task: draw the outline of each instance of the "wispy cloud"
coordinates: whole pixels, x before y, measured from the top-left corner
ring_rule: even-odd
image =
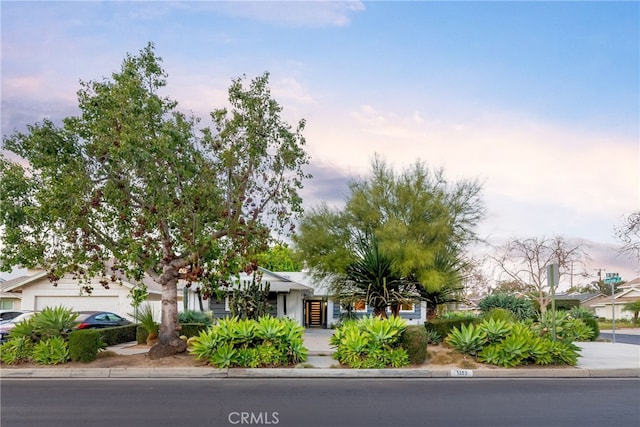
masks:
[[[317,1],[299,0],[297,1],[247,1],[217,2],[207,3],[207,8],[232,16],[250,19],[263,22],[294,27],[309,27],[344,26],[350,24],[352,15],[366,10],[362,1]]]

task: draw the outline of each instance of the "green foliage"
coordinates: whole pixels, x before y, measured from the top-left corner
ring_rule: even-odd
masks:
[[[157,337],[159,330],[159,325],[155,320],[152,306],[149,304],[144,304],[138,308],[137,313],[132,314],[136,321],[140,323],[141,325],[146,331],[149,336]]]
[[[450,311],[452,312],[447,312],[442,314],[438,316],[438,319],[447,320],[474,320],[478,317],[474,314],[469,312],[461,311]]]
[[[307,268],[317,276],[325,278],[341,277],[333,285],[332,293],[336,295],[351,294],[354,284],[380,304],[370,303],[380,315],[384,304],[392,308],[397,301],[411,295],[413,299],[427,299],[427,293],[459,285],[466,264],[462,249],[477,237],[474,229],[484,215],[480,196],[481,185],[476,181],[467,180],[453,183],[445,178],[443,170],[432,170],[419,161],[398,174],[384,161],[377,157],[372,162],[370,175],[351,182],[344,210],[335,210],[323,205],[310,211],[303,219],[293,241]]]
[[[455,328],[460,328],[464,325],[468,325],[472,324],[479,319],[469,317],[465,319],[436,319],[426,322],[425,324],[427,331],[432,331],[436,333],[441,337],[445,337]]]
[[[628,302],[624,304],[622,309],[623,311],[627,311],[633,313],[633,323],[634,325],[638,325],[638,321],[640,312],[640,300],[636,300],[638,301],[634,301]]]
[[[190,323],[210,325],[214,322],[211,316],[211,312],[205,312],[193,310],[185,310],[187,311],[180,312],[178,316],[179,322],[182,325]]]
[[[137,329],[137,325],[133,324],[128,325],[105,328],[100,328],[99,331],[102,341],[108,346],[134,341],[136,340]]]
[[[555,330],[556,338],[566,343],[571,343],[575,341],[588,341],[592,339],[594,331],[580,319],[572,319],[568,311],[556,311],[554,317],[554,312],[550,311],[544,313],[539,315],[538,320],[532,325],[532,329],[540,336],[545,337],[552,337],[555,317]]]
[[[209,363],[219,368],[240,367],[269,367],[286,366],[306,360],[307,353],[302,336],[305,330],[292,319],[283,319],[267,316],[257,320],[233,318],[221,319],[209,329],[202,331],[191,344],[189,350],[199,360],[205,360]]]
[[[359,320],[345,322],[336,330],[330,339],[330,345],[337,348],[333,357],[341,363],[357,369],[362,368],[380,368],[405,366],[409,364],[409,355],[406,349],[402,347],[402,336],[407,328],[406,321],[397,317],[386,319],[370,316],[366,316]]]
[[[11,155],[0,156],[0,172],[3,190],[0,206],[0,267],[6,270],[13,266],[42,267],[54,283],[68,273],[74,274],[87,292],[91,291],[91,278],[104,278],[104,287],[117,280],[114,270],[139,281],[147,270],[155,272],[159,284],[175,291],[178,280],[198,282],[204,299],[216,293],[220,284],[244,270],[255,270],[255,255],[265,251],[273,235],[288,235],[302,210],[302,200],[299,194],[308,175],[303,170],[308,161],[303,134],[304,119],[292,126],[281,118],[282,108],[271,96],[268,72],[248,82],[243,77],[232,80],[225,106],[211,111],[212,126],[200,129],[199,119],[182,113],[175,100],[162,96],[168,78],[151,42],[136,55],[126,55],[119,69],[106,78],[81,82],[77,95],[78,115],[64,118],[59,125],[48,119],[26,126],[26,130],[3,138],[3,150]],[[178,337],[177,304],[174,298],[163,305],[163,345]]]
[[[454,328],[445,339],[445,342],[450,345],[459,352],[475,356],[480,351],[487,341],[486,333],[478,327],[473,324],[469,324],[468,326],[462,325],[460,329]]]
[[[515,316],[517,320],[525,320],[535,318],[535,311],[533,303],[531,300],[526,299],[507,294],[492,294],[480,300],[478,306],[483,314],[488,312],[494,308],[500,308],[508,310]]]
[[[295,258],[293,250],[285,244],[277,244],[272,246],[265,252],[258,255],[257,258],[258,265],[272,272],[296,272],[302,270],[302,265]]]
[[[239,288],[234,290],[230,297],[229,302],[231,312],[233,317],[238,317],[242,319],[258,319],[268,315],[270,306],[268,299],[270,287],[269,283],[263,284],[258,280],[256,280],[256,275],[254,274],[251,281],[245,281]]]
[[[511,325],[511,329],[506,337],[483,348],[478,354],[478,359],[482,362],[504,367],[513,367],[533,363],[540,365],[559,364],[567,364],[573,366],[577,365],[578,348],[573,345],[551,340],[547,337],[540,337],[526,324],[520,322]]]
[[[481,316],[482,320],[487,320],[491,319],[496,320],[502,320],[508,323],[512,323],[517,321],[516,316],[511,311],[504,308],[495,307],[490,309]]]
[[[439,344],[443,341],[443,337],[435,330],[430,330],[425,328],[427,337],[427,340],[429,344],[435,344],[435,345]]]
[[[75,320],[77,315],[70,309],[60,306],[58,307],[46,307],[40,312],[34,315],[30,320],[33,326],[33,331],[40,339],[45,340],[50,338],[61,337],[65,340],[75,325]]]
[[[486,337],[487,343],[491,344],[502,340],[508,335],[511,330],[511,324],[503,320],[496,320],[492,318],[489,318],[478,325],[478,329],[485,333]]]
[[[93,329],[87,329],[85,330],[79,330],[72,332],[69,336],[69,353],[71,361],[89,362],[95,360],[99,351],[107,346],[102,341],[99,330]]]
[[[54,365],[67,362],[69,359],[69,347],[67,342],[62,336],[56,336],[58,337],[49,338],[40,341],[33,345],[32,358],[37,364]]]
[[[21,336],[17,337],[13,337],[6,342],[0,345],[0,359],[4,363],[11,365],[30,361],[32,356],[33,348],[33,341],[28,336]]]
[[[185,336],[189,338],[189,337],[193,337],[198,336],[201,331],[208,329],[212,325],[200,323],[181,323],[181,330],[180,334]],[[146,343],[146,337],[144,341]]]
[[[409,363],[413,365],[420,365],[426,360],[427,354],[427,346],[429,341],[425,327],[420,325],[412,325],[407,327],[400,337],[400,344],[401,348],[405,349],[409,359]]]

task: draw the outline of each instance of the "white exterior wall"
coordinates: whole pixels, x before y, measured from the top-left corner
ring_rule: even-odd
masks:
[[[300,325],[304,325],[304,320],[303,311],[304,313],[303,295],[301,291],[297,290],[291,290],[288,294],[281,293],[277,295],[277,317],[287,317],[297,321]],[[285,299],[286,297],[286,315],[284,311]]]

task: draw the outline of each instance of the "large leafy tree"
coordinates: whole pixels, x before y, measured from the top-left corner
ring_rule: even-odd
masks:
[[[211,296],[222,282],[241,271],[254,272],[257,268],[256,255],[266,250],[273,234],[289,231],[293,220],[302,210],[298,193],[307,177],[302,169],[309,160],[304,150],[303,120],[294,129],[280,118],[281,106],[270,96],[267,73],[246,84],[243,78],[233,80],[228,92],[230,107],[212,111],[213,128],[197,129],[198,119],[179,112],[176,102],[160,95],[167,79],[151,43],[136,56],[126,55],[120,70],[105,80],[82,82],[78,95],[79,116],[65,118],[59,127],[47,119],[3,139],[4,147],[25,161],[0,160],[2,176],[1,201],[2,241],[1,268],[6,271],[17,265],[46,268],[52,281],[71,271],[88,285],[90,278],[98,276],[105,287],[122,274],[138,280],[146,274],[162,286],[162,313],[158,345],[151,349],[152,358],[185,350],[180,338],[177,308],[177,284],[180,279],[199,283],[203,297]]]
[[[466,266],[465,246],[478,239],[474,229],[485,213],[480,197],[481,186],[477,181],[467,180],[451,183],[445,179],[443,170],[431,171],[420,161],[398,174],[384,161],[375,156],[370,175],[350,183],[350,193],[343,209],[331,209],[325,203],[310,211],[302,220],[298,234],[294,238],[296,248],[305,264],[316,277],[332,280],[334,294],[355,297],[364,295],[377,314],[383,316],[388,306],[394,314],[403,301],[423,299],[434,301],[441,297],[448,300],[455,292],[440,293],[446,289],[459,289]]]

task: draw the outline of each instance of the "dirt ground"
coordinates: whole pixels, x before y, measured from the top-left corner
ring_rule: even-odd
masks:
[[[152,368],[209,367],[205,362],[196,360],[194,356],[187,352],[156,360],[151,360],[146,353],[131,355],[120,355],[110,351],[100,352],[97,359],[89,363],[77,362],[69,362],[65,364],[54,366],[58,369],[99,368]],[[428,358],[422,366],[410,366],[410,368],[439,369],[494,369],[498,367],[478,362],[471,357],[460,354],[442,345],[428,345]],[[1,369],[51,368],[51,365],[40,365],[33,363],[25,363],[16,365],[10,365],[0,364]],[[526,365],[516,369],[536,369],[545,367],[533,365]],[[147,345],[137,345],[133,348],[148,349]],[[556,366],[552,368],[571,368],[567,366],[563,367]]]
[[[205,367],[209,366],[204,362],[196,360],[194,356],[187,352],[156,360],[151,360],[146,353],[131,355],[120,355],[110,351],[100,352],[97,359],[89,363],[77,362],[71,362],[54,366],[59,369],[98,368],[130,368]],[[420,367],[430,369],[451,369],[455,368],[470,369],[492,369],[492,366],[479,363],[467,356],[462,355],[440,345],[438,346],[430,345],[428,349],[428,360]],[[40,365],[33,363],[23,363],[16,365],[0,365],[2,369],[51,368],[51,365]],[[137,345],[133,348],[148,349],[147,345]]]

